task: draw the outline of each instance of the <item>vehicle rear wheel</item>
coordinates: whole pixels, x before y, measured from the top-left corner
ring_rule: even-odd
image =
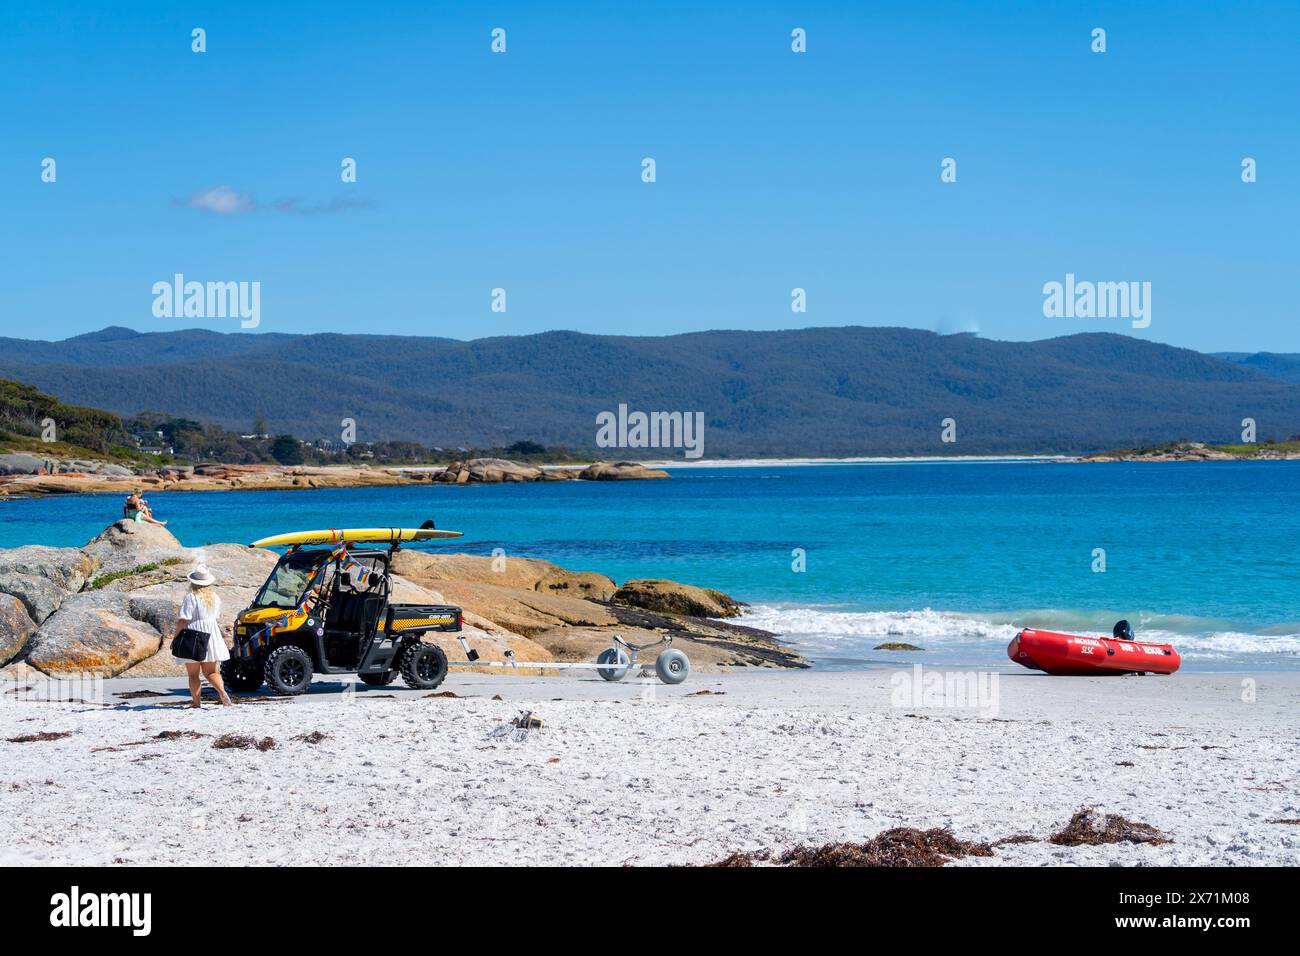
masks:
[[[390,670],[381,673],[367,674],[357,674],[360,681],[371,686],[388,686],[395,678],[397,672]]]
[[[409,687],[419,689],[433,689],[439,686],[446,677],[448,666],[446,655],[438,645],[419,643],[410,646],[402,653],[401,672],[404,683]]]
[[[284,696],[292,696],[304,693],[310,685],[313,672],[313,666],[310,656],[300,648],[291,644],[276,649],[269,654],[264,665],[263,674],[266,683],[274,693]]]
[[[250,693],[259,689],[263,682],[263,675],[261,669],[254,666],[249,666],[234,659],[229,659],[221,663],[220,670],[223,681],[229,691],[240,693]]]

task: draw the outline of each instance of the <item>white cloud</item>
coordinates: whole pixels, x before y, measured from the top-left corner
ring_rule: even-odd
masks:
[[[252,211],[257,207],[251,197],[236,191],[228,186],[222,185],[203,191],[196,192],[180,204],[187,207],[205,210],[216,215],[236,215]]]
[[[188,208],[203,210],[213,214],[227,216],[268,210],[288,215],[309,216],[342,212],[370,207],[370,200],[343,198],[337,198],[322,202],[306,202],[296,197],[279,199],[268,204],[259,203],[247,194],[241,193],[226,184],[196,192],[184,200],[177,200],[175,204]]]

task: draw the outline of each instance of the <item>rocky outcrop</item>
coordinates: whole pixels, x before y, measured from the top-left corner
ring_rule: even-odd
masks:
[[[122,593],[98,591],[72,595],[45,621],[28,641],[22,655],[22,660],[50,676],[77,673],[108,677],[119,674],[158,651],[162,642],[162,635],[154,625],[136,617],[132,612],[130,597]]]
[[[582,480],[627,480],[669,477],[668,473],[627,462],[599,462],[587,467],[542,467],[495,457],[452,462],[449,466],[370,466],[362,465],[282,466],[277,464],[166,466],[139,473],[117,463],[45,459],[30,454],[0,455],[0,498],[52,496],[81,493],[108,493],[125,495],[136,488],[149,492],[232,490],[281,490],[388,486],[433,482],[456,484]],[[158,518],[166,518],[164,504],[154,500]]]
[[[20,453],[6,453],[0,455],[0,475],[35,475],[45,473],[50,465],[48,460],[32,455]]]
[[[601,481],[614,480],[632,480],[665,479],[670,477],[666,471],[648,468],[638,463],[625,461],[616,463],[596,462],[579,472],[578,477],[583,480]]]
[[[111,525],[87,544],[83,550],[97,565],[97,575],[115,574],[148,564],[156,564],[166,561],[186,560],[191,556],[175,536],[162,526],[122,519]]]
[[[617,619],[604,605],[574,597],[557,596],[546,592],[473,583],[445,582],[440,589],[448,601],[491,621],[513,632],[530,637],[559,626],[603,626],[617,624]]]
[[[1103,452],[1078,458],[1060,459],[1058,463],[1150,462],[1273,460],[1300,460],[1300,450],[1296,450],[1293,440],[1275,446],[1268,443],[1256,445],[1236,445],[1217,447],[1201,442],[1177,442],[1151,448]]]
[[[36,623],[42,622],[56,611],[69,592],[47,578],[13,571],[0,571],[0,594],[9,595],[20,601],[31,618]]]
[[[0,593],[0,666],[5,665],[19,653],[37,628],[22,602],[10,595]]]
[[[649,579],[641,579],[625,582],[612,597],[613,603],[662,613],[704,618],[726,618],[738,616],[741,612],[741,604],[722,592],[667,580]]]
[[[66,592],[80,590],[97,568],[95,559],[80,548],[57,548],[35,545],[30,545],[17,548],[0,551],[0,573],[15,573],[43,577]]]
[[[481,458],[458,462],[454,462],[439,474],[435,475],[433,480],[445,483],[465,484],[472,483],[530,482],[541,480],[543,473],[542,468],[498,458]]]
[[[607,600],[617,588],[613,580],[602,574],[570,571],[545,560],[519,557],[492,557],[457,554],[448,555],[405,550],[398,552],[393,568],[397,573],[418,583],[430,583],[435,586],[442,582],[473,583],[530,590],[595,600]]]
[[[480,458],[454,462],[442,470],[430,473],[430,480],[441,483],[454,484],[529,482],[581,480],[635,480],[669,478],[668,473],[631,462],[597,462],[584,468],[572,467],[542,467],[496,458]],[[416,478],[416,473],[408,469],[401,473]]]

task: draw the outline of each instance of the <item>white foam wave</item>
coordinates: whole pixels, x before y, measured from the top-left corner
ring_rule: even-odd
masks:
[[[986,648],[993,651],[1004,647],[1023,626],[1056,629],[1087,636],[1110,636],[1110,622],[1105,623],[1094,613],[1048,610],[995,614],[966,614],[928,609],[897,611],[854,611],[828,607],[754,605],[738,623],[767,630],[796,645],[837,654],[865,653],[886,640],[913,643],[933,649]],[[1300,629],[1274,627],[1255,633],[1234,628],[1225,622],[1170,615],[1134,614],[1138,639],[1149,642],[1173,644],[1186,659],[1223,660],[1263,655],[1271,657],[1300,657]]]

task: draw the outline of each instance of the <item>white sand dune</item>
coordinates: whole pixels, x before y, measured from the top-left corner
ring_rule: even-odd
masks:
[[[1174,840],[1171,844],[1063,847],[1044,842],[1002,846],[992,859],[968,858],[962,864],[1295,864],[1300,857],[1300,826],[1267,821],[1300,818],[1300,674],[1258,674],[1254,702],[1243,701],[1242,675],[1061,679],[1004,671],[984,708],[924,707],[893,699],[892,670],[849,673],[748,672],[692,678],[678,688],[630,680],[616,685],[574,676],[535,679],[453,674],[443,686],[456,699],[385,690],[349,694],[323,680],[306,698],[191,710],[159,705],[181,698],[143,698],[112,708],[49,704],[8,692],[0,709],[0,863],[11,864],[614,864],[705,863],[737,850],[868,838],[891,826],[950,827],[961,838],[989,840],[1019,832],[1047,836],[1085,805],[1154,825]],[[160,741],[158,733],[178,730],[274,737],[270,751],[213,749],[213,736]],[[106,698],[130,689],[171,690],[167,681],[109,681]],[[539,713],[545,728],[517,734],[508,722],[526,708]],[[66,739],[10,744],[8,738],[42,731],[73,731]],[[316,745],[291,739],[314,730],[330,736]]]

